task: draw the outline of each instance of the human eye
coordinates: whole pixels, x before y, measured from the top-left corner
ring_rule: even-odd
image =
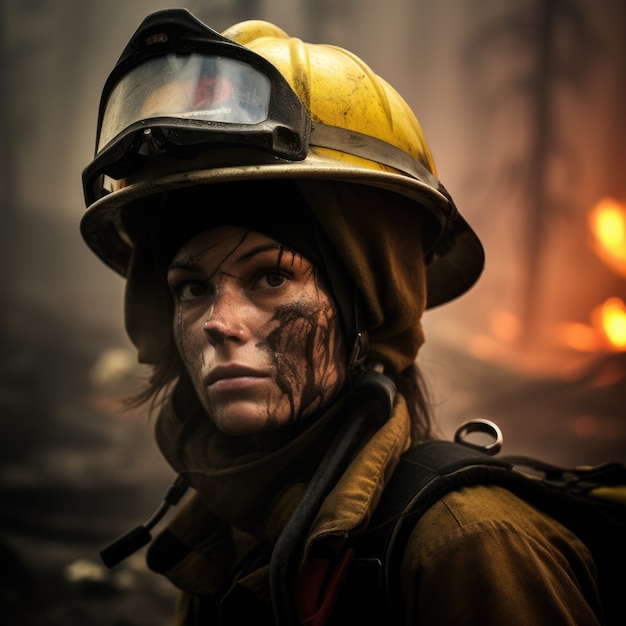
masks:
[[[256,289],[268,289],[272,290],[279,289],[289,281],[291,277],[287,272],[273,268],[269,270],[264,271],[257,275],[254,285]]]
[[[195,281],[188,280],[190,281],[183,281],[171,285],[171,288],[177,300],[183,302],[191,301],[200,298],[205,297],[209,292],[209,286],[206,281],[193,280]]]

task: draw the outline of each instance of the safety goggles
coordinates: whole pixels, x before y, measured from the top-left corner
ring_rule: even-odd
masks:
[[[131,176],[141,170],[150,159],[163,155],[181,158],[192,158],[212,147],[244,147],[265,152],[280,159],[301,160],[306,157],[311,127],[309,116],[299,99],[279,71],[267,60],[205,26],[185,10],[169,10],[166,20],[158,13],[148,17],[134,35],[105,85],[100,108],[95,158],[83,171],[83,185],[88,205],[109,192],[112,181]]]
[[[118,135],[138,122],[162,119],[245,125],[256,125],[268,120],[271,83],[266,75],[247,64],[233,59],[194,53],[187,55],[170,54],[147,60],[120,79],[109,95],[103,114],[97,150],[99,153]]]

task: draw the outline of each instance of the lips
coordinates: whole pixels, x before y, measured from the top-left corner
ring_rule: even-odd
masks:
[[[268,375],[266,372],[245,366],[236,364],[229,364],[231,365],[218,366],[211,370],[205,381],[206,386],[209,387],[221,381],[226,381],[230,379],[260,378],[264,378]]]

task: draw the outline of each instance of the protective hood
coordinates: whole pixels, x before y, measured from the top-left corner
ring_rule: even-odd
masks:
[[[426,304],[425,267],[421,245],[421,221],[407,202],[405,207],[395,199],[391,204],[388,192],[344,183],[299,181],[297,189],[289,186],[289,181],[269,181],[250,185],[213,185],[205,188],[215,207],[199,207],[200,218],[186,220],[177,228],[167,220],[159,229],[148,229],[135,208],[133,214],[142,226],[133,234],[135,242],[127,274],[125,310],[127,333],[138,348],[140,362],[157,364],[175,349],[172,333],[173,304],[166,284],[164,272],[171,257],[189,232],[191,222],[200,230],[218,224],[236,224],[259,230],[292,247],[318,265],[326,276],[343,318],[349,318],[348,326],[361,325],[369,334],[371,359],[383,362],[391,372],[400,372],[413,362],[423,341],[420,319]],[[355,306],[354,287],[358,291],[359,321],[355,321],[350,307]],[[311,223],[311,216],[322,231],[322,237],[314,235],[316,226]],[[154,218],[155,208],[147,207]]]

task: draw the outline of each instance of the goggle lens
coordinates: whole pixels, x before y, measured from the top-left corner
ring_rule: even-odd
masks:
[[[105,106],[97,149],[98,153],[119,134],[136,122],[163,117],[225,123],[253,125],[267,120],[270,106],[271,82],[265,74],[248,64],[232,58],[193,53],[184,55],[169,54],[148,59],[123,76],[112,89]]]

